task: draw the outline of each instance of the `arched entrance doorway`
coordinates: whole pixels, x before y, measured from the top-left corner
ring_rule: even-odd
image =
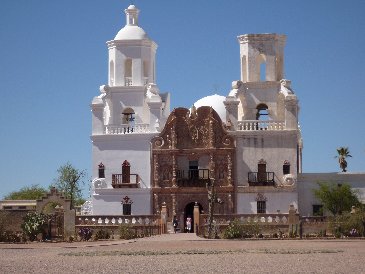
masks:
[[[194,208],[195,202],[190,202],[185,206],[184,213],[184,232],[188,232],[186,230],[186,220],[189,216],[192,220],[191,232],[194,232],[195,227],[194,226]],[[199,209],[199,213],[201,214],[203,210],[203,208],[200,203],[198,203]]]

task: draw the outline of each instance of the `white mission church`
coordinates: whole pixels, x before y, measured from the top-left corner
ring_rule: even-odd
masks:
[[[291,86],[291,82],[284,77],[284,51],[286,36],[277,34],[248,34],[237,36],[240,49],[241,79],[232,81],[232,89],[224,96],[214,95],[198,100],[191,109],[181,107],[170,111],[170,94],[160,91],[156,81],[156,55],[157,45],[138,24],[139,11],[133,4],[125,9],[126,24],[117,34],[113,40],[107,42],[109,61],[108,83],[100,87],[100,94],[92,99],[92,157],[93,177],[91,198],[83,207],[83,214],[106,215],[146,215],[159,213],[162,203],[166,204],[169,218],[176,216],[183,218],[191,214],[196,201],[202,211],[208,213],[207,185],[214,184],[218,198],[223,202],[215,208],[218,213],[225,214],[288,213],[289,205],[293,205],[301,215],[314,215],[321,205],[314,197],[312,191],[319,179],[341,183],[349,183],[355,188],[364,189],[365,174],[343,173],[317,174],[302,174],[302,155],[303,143],[298,122],[298,99]],[[263,80],[261,76],[264,68],[266,76]]]

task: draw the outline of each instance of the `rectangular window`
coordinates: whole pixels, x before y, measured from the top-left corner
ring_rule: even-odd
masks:
[[[199,177],[199,170],[198,161],[189,161],[189,179],[198,179]]]
[[[284,175],[289,174],[290,174],[290,165],[286,164],[284,164],[283,167],[283,173]]]
[[[313,208],[313,216],[323,216],[323,205],[314,205],[312,206]]]
[[[123,215],[131,215],[131,204],[123,204]]]
[[[18,206],[18,209],[21,210],[25,210],[26,208],[26,206]]]
[[[3,209],[6,210],[12,210],[12,206],[3,206]]]
[[[257,213],[266,213],[266,201],[257,201]]]

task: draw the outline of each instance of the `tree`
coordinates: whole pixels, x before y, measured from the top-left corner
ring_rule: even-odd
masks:
[[[350,154],[348,147],[341,147],[337,149],[337,151],[338,155],[334,157],[338,159],[340,167],[342,170],[342,172],[346,172],[347,164],[346,158],[349,157],[353,157]]]
[[[3,198],[6,200],[35,200],[40,199],[44,196],[46,195],[47,191],[46,189],[38,185],[30,185],[32,186],[27,186],[23,187],[18,191],[14,191],[10,193]]]
[[[83,184],[86,177],[86,171],[82,170],[81,171],[73,167],[70,163],[66,163],[66,164],[62,166],[57,170],[59,176],[55,180],[55,187],[59,190],[64,193],[65,197],[71,200],[71,209],[73,209],[75,204],[79,204],[83,202],[81,191],[82,190],[80,185]]]
[[[324,207],[326,209],[331,212],[335,216],[340,215],[345,211],[349,212],[352,206],[361,206],[356,191],[352,190],[349,184],[343,184],[339,185],[334,183],[318,182],[319,188],[313,191],[316,198],[320,200]]]

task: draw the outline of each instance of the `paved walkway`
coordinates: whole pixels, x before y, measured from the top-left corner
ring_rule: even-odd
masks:
[[[168,234],[133,240],[121,240],[90,242],[62,243],[0,244],[0,273],[103,273],[209,273],[365,273],[365,268],[363,261],[365,254],[365,245],[363,240],[224,240],[211,240],[199,238],[194,234],[177,233],[179,234]]]

